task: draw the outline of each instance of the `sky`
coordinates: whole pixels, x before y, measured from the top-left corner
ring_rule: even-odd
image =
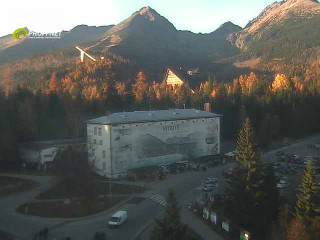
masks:
[[[225,22],[230,21],[242,27],[255,17],[267,6],[276,0],[169,0],[92,0],[88,1],[62,0],[47,1],[39,0],[29,0],[27,1],[7,1],[2,6],[0,12],[0,36],[12,34],[16,29],[26,27],[30,30],[41,33],[59,32],[63,30],[69,30],[78,25],[83,24],[91,26],[100,26],[104,25],[117,24],[131,15],[131,14],[145,6],[149,6],[154,9],[161,15],[168,19],[178,30],[189,30],[196,33],[200,32],[205,33],[212,32]]]

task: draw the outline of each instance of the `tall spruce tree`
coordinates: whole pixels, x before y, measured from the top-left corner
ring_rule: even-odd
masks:
[[[254,132],[249,119],[246,119],[240,132],[237,142],[237,152],[236,157],[241,166],[240,170],[234,174],[229,183],[231,188],[225,190],[230,197],[226,204],[226,212],[233,221],[241,227],[246,229],[252,232],[252,236],[259,238],[265,234],[265,230],[277,214],[277,210],[279,206],[279,194],[276,188],[276,179],[274,175],[273,170],[270,166],[264,168],[260,160],[260,154],[255,139]]]
[[[244,122],[243,127],[240,131],[237,141],[236,158],[241,164],[245,171],[246,175],[246,186],[249,191],[255,191],[258,187],[258,185],[262,183],[261,181],[262,173],[261,175],[262,167],[260,160],[260,155],[257,144],[255,140],[254,131],[250,120],[247,118]]]
[[[268,226],[272,221],[276,220],[279,214],[280,200],[280,196],[279,191],[277,187],[277,182],[278,182],[274,173],[273,167],[271,165],[267,165],[263,170],[262,184],[260,189],[262,193],[260,197],[257,201],[259,203],[254,212],[254,214],[259,221],[261,226]],[[265,227],[259,230],[267,230]]]
[[[186,239],[186,234],[187,226],[180,221],[180,208],[178,205],[178,203],[173,189],[169,189],[166,208],[165,207],[165,212],[163,217],[155,220],[155,227],[150,236],[150,240],[182,240]]]
[[[304,173],[302,183],[302,192],[298,194],[297,195],[297,199],[296,206],[295,208],[297,217],[298,217],[304,222],[309,224],[311,222],[312,218],[319,214],[320,212],[319,205],[319,192],[316,179],[315,176],[315,172],[313,168],[312,161],[308,161],[305,172]]]

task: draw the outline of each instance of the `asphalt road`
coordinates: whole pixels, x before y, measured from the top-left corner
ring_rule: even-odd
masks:
[[[99,231],[103,231],[107,234],[107,239],[124,239],[132,240],[141,238],[143,233],[150,232],[152,228],[148,228],[156,217],[160,216],[164,209],[163,202],[167,193],[168,188],[173,188],[175,192],[182,209],[181,215],[183,221],[191,226],[205,239],[218,240],[222,239],[198,219],[186,210],[187,203],[194,200],[202,195],[201,191],[196,189],[200,186],[203,179],[207,177],[215,177],[222,180],[219,183],[219,190],[224,189],[224,183],[222,175],[222,170],[235,164],[230,163],[224,166],[219,166],[208,170],[204,172],[190,171],[175,175],[169,175],[168,179],[151,183],[152,190],[138,196],[142,201],[132,204],[123,204],[118,210],[127,210],[129,219],[124,225],[117,229],[109,229],[107,225],[109,217],[116,211],[110,212],[106,212],[89,217],[81,218],[74,221],[68,221],[61,219],[51,219],[19,215],[15,212],[15,208],[21,204],[32,200],[39,192],[43,191],[51,185],[50,179],[44,180],[38,180],[43,184],[38,188],[30,192],[21,194],[5,199],[0,199],[0,207],[1,211],[0,220],[0,229],[12,232],[19,236],[23,236],[30,240],[33,233],[47,226],[52,229],[49,233],[49,240],[60,240],[64,237],[70,236],[74,240],[88,240],[93,239],[94,234]],[[307,143],[320,142],[319,137],[307,138],[303,143],[294,144],[280,149],[288,152],[297,153],[301,155],[312,155],[307,147]],[[275,154],[279,149],[262,155],[262,159],[266,161],[272,161],[276,159]]]
[[[119,209],[128,211],[129,220],[122,226],[116,229],[109,229],[107,225],[109,219],[112,213],[106,215],[90,218],[84,220],[67,223],[55,229],[50,232],[50,239],[60,239],[69,236],[73,239],[82,240],[91,240],[95,232],[102,231],[106,233],[108,239],[112,240],[121,239],[134,239],[139,237],[139,233],[149,226],[163,211],[165,206],[161,204],[165,198],[169,188],[173,188],[175,190],[179,203],[182,208],[182,220],[192,226],[195,217],[189,212],[186,209],[188,202],[193,201],[202,195],[202,191],[197,189],[204,178],[212,176],[213,177],[222,178],[222,169],[228,166],[220,166],[218,167],[212,168],[204,172],[190,171],[175,175],[169,175],[169,178],[163,181],[159,181],[152,184],[152,191],[147,192],[138,196],[143,200],[136,204],[125,204]],[[217,235],[215,238],[215,233],[210,234],[210,239],[218,240],[222,239]],[[219,188],[223,188],[223,181],[221,181]],[[203,239],[209,239],[208,236]]]

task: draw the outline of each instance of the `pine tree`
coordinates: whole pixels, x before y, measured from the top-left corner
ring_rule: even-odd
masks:
[[[309,224],[311,222],[312,218],[319,214],[319,206],[317,206],[319,194],[319,192],[312,163],[312,161],[308,161],[305,172],[304,173],[302,183],[302,189],[303,189],[301,193],[297,194],[297,200],[295,209],[296,211],[296,216],[298,217],[304,222]]]
[[[259,204],[254,213],[258,216],[257,217],[261,223],[261,226],[266,226],[271,223],[271,222],[277,218],[279,211],[278,211],[280,204],[280,196],[279,191],[277,187],[277,180],[272,166],[268,164],[268,166],[264,168],[263,175],[263,181],[261,187],[261,191],[262,193],[259,199]]]
[[[258,179],[261,178],[261,167],[260,156],[257,145],[255,141],[254,132],[253,128],[252,128],[250,120],[248,118],[244,121],[243,127],[240,131],[237,141],[236,157],[237,161],[239,161],[246,172],[246,185],[248,190],[252,191],[262,182]]]
[[[29,140],[38,136],[38,121],[36,112],[34,110],[33,104],[30,98],[26,98],[23,103],[21,103],[18,109],[19,124],[22,135],[22,139],[26,141],[27,140]]]
[[[273,169],[271,166],[263,167],[260,161],[260,156],[257,145],[255,141],[254,132],[249,119],[246,119],[240,132],[237,142],[237,150],[236,159],[240,162],[241,166],[240,170],[236,172],[229,183],[231,188],[226,190],[230,198],[227,202],[225,209],[230,218],[236,222],[240,226],[252,232],[252,236],[260,237],[266,234],[265,229],[268,229],[268,225],[274,220],[277,215],[280,202],[279,199],[279,193],[276,187],[277,180],[274,175]]]
[[[182,240],[186,239],[186,232],[187,226],[180,221],[180,208],[178,205],[178,203],[173,189],[169,189],[166,208],[165,207],[165,212],[163,217],[155,220],[155,227],[151,234],[150,239],[151,240]]]

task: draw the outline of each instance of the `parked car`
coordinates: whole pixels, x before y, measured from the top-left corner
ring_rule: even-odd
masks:
[[[210,191],[214,189],[218,188],[218,183],[214,183],[216,184],[207,184],[203,186],[202,190],[205,191]]]
[[[304,162],[303,158],[299,158],[296,160],[296,164],[304,164]]]
[[[128,218],[128,214],[127,211],[119,211],[117,212],[111,216],[111,217],[108,223],[109,223],[109,227],[111,228],[112,227],[117,227],[121,225],[125,222],[126,222]]]
[[[278,188],[282,189],[287,187],[288,185],[288,183],[284,182],[280,183],[277,184],[277,188]]]
[[[293,156],[296,160],[297,159],[300,157],[298,154],[293,154]]]
[[[213,184],[218,182],[218,179],[211,177],[212,178],[207,178],[204,180],[204,184]]]
[[[285,152],[281,151],[277,151],[276,154],[276,156],[284,156],[285,154]]]
[[[288,177],[286,176],[280,176],[280,179],[287,181],[288,181]]]

